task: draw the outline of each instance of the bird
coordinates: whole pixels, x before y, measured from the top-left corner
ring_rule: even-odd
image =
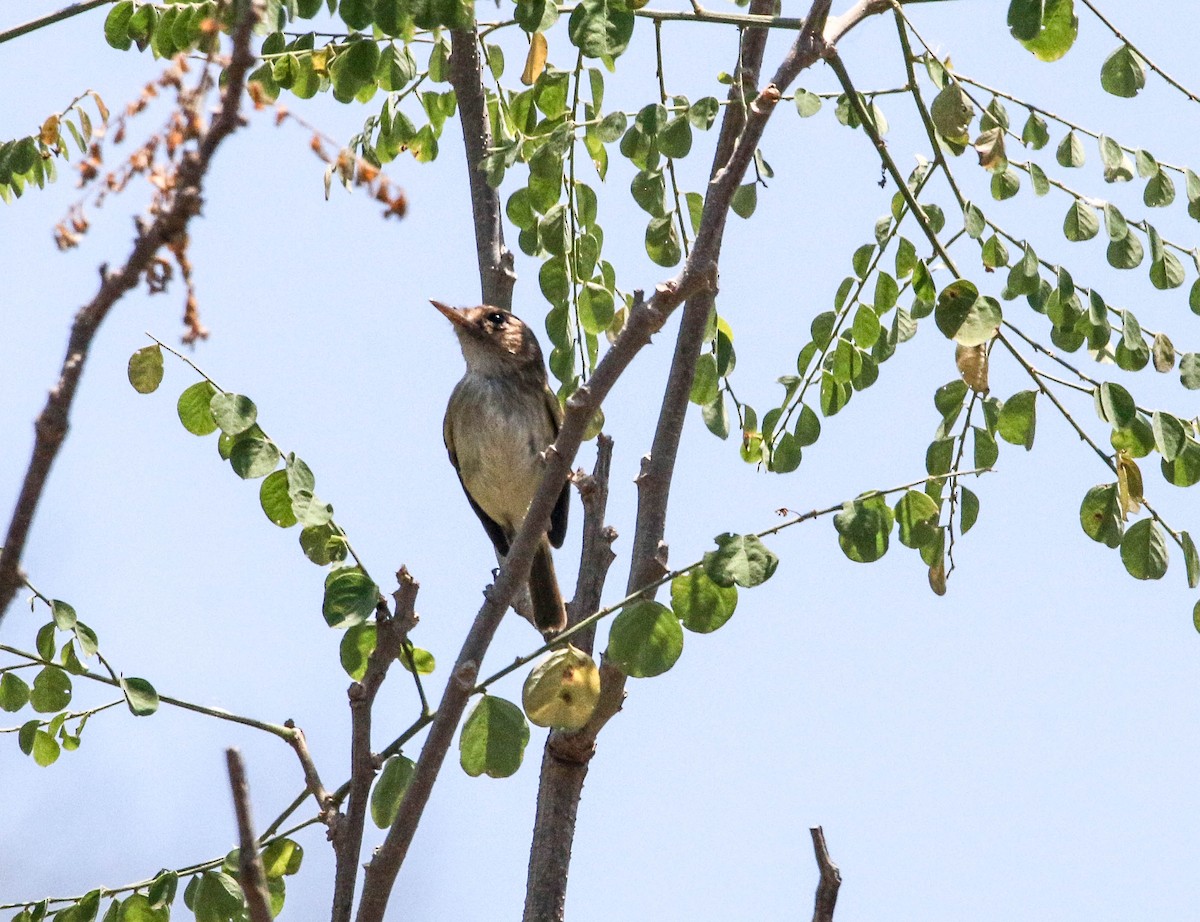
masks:
[[[543,474],[542,453],[557,439],[563,413],[557,398],[549,386],[541,349],[533,330],[509,311],[487,305],[457,309],[433,299],[432,305],[452,323],[467,369],[450,396],[443,423],[444,444],[469,502],[499,555],[507,555],[511,543],[522,524]],[[551,514],[547,532],[541,535],[532,561],[529,588],[535,626],[548,637],[566,626],[565,608],[555,572],[551,548],[561,548],[567,528],[570,489],[565,483]]]

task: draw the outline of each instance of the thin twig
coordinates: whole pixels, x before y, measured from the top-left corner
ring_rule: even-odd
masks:
[[[114,271],[102,269],[100,290],[75,316],[60,376],[35,424],[36,437],[32,454],[0,554],[0,623],[22,580],[20,562],[34,516],[47,482],[50,470],[67,435],[70,412],[93,339],[110,310],[122,296],[135,287],[161,247],[182,237],[191,218],[200,212],[202,201],[202,184],[216,149],[240,124],[239,112],[245,75],[254,60],[249,47],[253,26],[258,18],[258,6],[248,0],[241,0],[242,8],[234,31],[232,55],[224,76],[227,82],[219,111],[199,141],[197,149],[183,156],[174,179],[174,190],[168,204],[149,222],[142,224],[132,250],[122,267]]]
[[[228,770],[234,803],[239,837],[239,881],[246,903],[250,922],[271,922],[272,918],[265,874],[253,827],[249,789],[243,762],[237,749],[229,748],[226,752]]]
[[[88,11],[100,6],[113,2],[113,0],[82,0],[82,2],[73,3],[57,11],[47,14],[25,23],[0,32],[0,44]]]
[[[370,791],[378,766],[371,748],[372,713],[374,701],[391,665],[407,640],[409,631],[416,625],[415,600],[420,586],[404,566],[397,574],[398,588],[394,594],[395,608],[394,616],[382,602],[376,610],[376,644],[369,656],[362,680],[351,685],[348,692],[352,725],[351,748],[351,772],[346,813],[336,828],[334,838],[336,861],[332,922],[348,922],[351,918]],[[417,663],[409,659],[415,674]]]

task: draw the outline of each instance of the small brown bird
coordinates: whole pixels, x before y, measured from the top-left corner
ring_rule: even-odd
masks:
[[[562,414],[558,399],[549,388],[541,349],[532,330],[510,312],[489,306],[456,309],[433,300],[432,304],[452,322],[468,368],[452,392],[443,422],[444,443],[469,501],[500,555],[508,554],[511,541],[522,524],[543,472],[540,455],[558,436]],[[532,562],[529,585],[535,624],[545,634],[565,628],[565,610],[551,555],[551,546],[561,547],[566,533],[570,490],[565,484],[551,515],[548,533],[542,536]]]

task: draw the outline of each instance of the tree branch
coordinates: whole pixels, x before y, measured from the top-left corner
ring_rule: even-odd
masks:
[[[589,741],[580,748],[577,734],[553,730],[548,736],[544,747],[528,873],[524,917],[525,922],[544,922],[563,919],[568,871],[580,797],[593,747]],[[598,438],[596,463],[591,475],[577,478],[585,512],[581,561],[575,596],[568,610],[569,625],[578,624],[582,618],[598,610],[607,572],[614,558],[611,546],[617,534],[604,524],[607,503],[613,441],[602,433]],[[595,630],[594,625],[571,638],[574,645],[591,653]]]
[[[37,507],[45,488],[51,467],[67,435],[69,416],[92,341],[111,308],[122,296],[135,287],[161,247],[183,236],[190,219],[200,212],[202,204],[201,186],[218,145],[240,125],[239,110],[245,76],[254,59],[250,49],[251,30],[258,18],[258,4],[243,0],[234,33],[232,57],[226,71],[227,85],[219,111],[200,140],[196,150],[183,156],[175,178],[174,191],[167,205],[159,211],[152,222],[141,225],[134,246],[124,265],[115,272],[102,268],[102,284],[93,299],[76,314],[60,376],[36,422],[34,448],[0,554],[0,623],[23,579],[19,564]],[[195,98],[195,117],[199,120],[199,97]]]
[[[239,835],[239,881],[246,903],[250,922],[271,922],[270,903],[264,870],[258,848],[258,841],[253,829],[249,790],[244,767],[240,754],[235,748],[228,748],[226,752],[228,770],[233,797]]]
[[[377,770],[377,763],[371,748],[372,709],[377,693],[411,629],[416,624],[415,601],[419,585],[404,566],[397,574],[398,588],[394,594],[395,614],[390,614],[383,602],[376,610],[376,644],[369,657],[362,681],[353,683],[348,690],[352,718],[351,773],[346,814],[335,830],[334,839],[336,862],[332,922],[347,922],[351,919],[370,789]]]
[[[475,30],[456,30],[451,32],[452,53],[449,62],[449,81],[455,90],[465,147],[482,298],[482,303],[511,311],[513,289],[516,279],[513,254],[505,247],[499,193],[488,184],[482,168],[483,161],[492,143],[482,79],[482,67]]]
[[[816,891],[813,922],[832,922],[838,894],[842,879],[839,868],[832,862],[826,844],[822,826],[810,827],[811,835],[820,875],[818,886]]]

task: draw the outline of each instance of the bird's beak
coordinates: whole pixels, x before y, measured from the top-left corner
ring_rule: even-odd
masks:
[[[431,299],[430,303],[441,313],[456,326],[466,329],[470,326],[463,313],[459,310],[436,300]]]

